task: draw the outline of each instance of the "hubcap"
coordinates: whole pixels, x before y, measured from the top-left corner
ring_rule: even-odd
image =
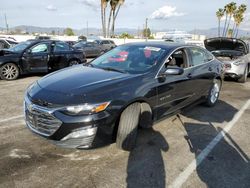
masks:
[[[5,65],[2,69],[2,76],[3,74],[4,78],[9,79],[13,79],[17,76],[18,72],[17,68],[15,66],[11,65],[7,65],[9,64]]]
[[[215,103],[217,101],[219,94],[220,89],[220,85],[218,83],[214,83],[214,85],[211,91],[210,97],[210,101],[213,103]]]
[[[69,65],[71,66],[79,64],[78,61],[74,61],[76,60],[72,61],[71,61]]]

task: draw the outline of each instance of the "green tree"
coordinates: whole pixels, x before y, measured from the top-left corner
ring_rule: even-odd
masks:
[[[51,35],[55,35],[55,30],[52,30],[51,33]]]
[[[122,33],[119,38],[124,38],[133,39],[134,37],[134,36],[129,34],[125,32],[126,33]]]
[[[244,18],[244,13],[246,12],[247,8],[248,7],[244,4],[241,4],[238,8],[234,13],[233,16],[234,20],[233,33],[232,35],[234,36],[234,34],[236,38],[238,34],[239,25],[243,22]]]
[[[68,36],[72,36],[75,35],[72,29],[71,28],[67,28],[64,30],[64,34]]]
[[[224,10],[220,8],[216,13],[216,15],[218,19],[218,36],[220,37],[221,22],[221,20],[224,15]]]

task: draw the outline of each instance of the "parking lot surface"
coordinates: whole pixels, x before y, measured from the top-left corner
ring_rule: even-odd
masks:
[[[224,82],[219,103],[213,108],[208,108],[200,105],[187,109],[180,115],[180,119],[176,116],[160,121],[151,129],[144,130],[140,129],[136,149],[130,152],[118,150],[114,143],[98,149],[82,150],[60,148],[33,134],[26,128],[22,113],[22,107],[24,92],[28,85],[42,76],[24,77],[18,80],[10,82],[0,80],[0,170],[0,187],[23,187],[27,188],[44,187],[91,187],[110,188],[127,187],[131,188],[152,187],[250,187],[250,163],[249,159],[250,153],[250,79],[244,84],[231,81]]]

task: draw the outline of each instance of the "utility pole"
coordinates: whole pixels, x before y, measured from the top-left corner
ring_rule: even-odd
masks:
[[[6,13],[4,14],[5,18],[5,20],[7,35],[9,32],[9,26],[8,25]]]
[[[89,31],[88,24],[88,20],[86,23],[87,28],[86,26],[86,37],[88,37],[89,33],[88,29]]]
[[[145,23],[146,29],[145,27],[146,31],[145,29],[146,39],[146,43],[148,40],[148,18],[146,18],[146,25]]]

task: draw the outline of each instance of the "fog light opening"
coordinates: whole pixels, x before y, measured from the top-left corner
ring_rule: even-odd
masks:
[[[86,127],[83,129],[81,129],[73,132],[64,137],[62,140],[63,141],[70,139],[74,139],[88,137],[95,135],[97,130],[97,127]]]

